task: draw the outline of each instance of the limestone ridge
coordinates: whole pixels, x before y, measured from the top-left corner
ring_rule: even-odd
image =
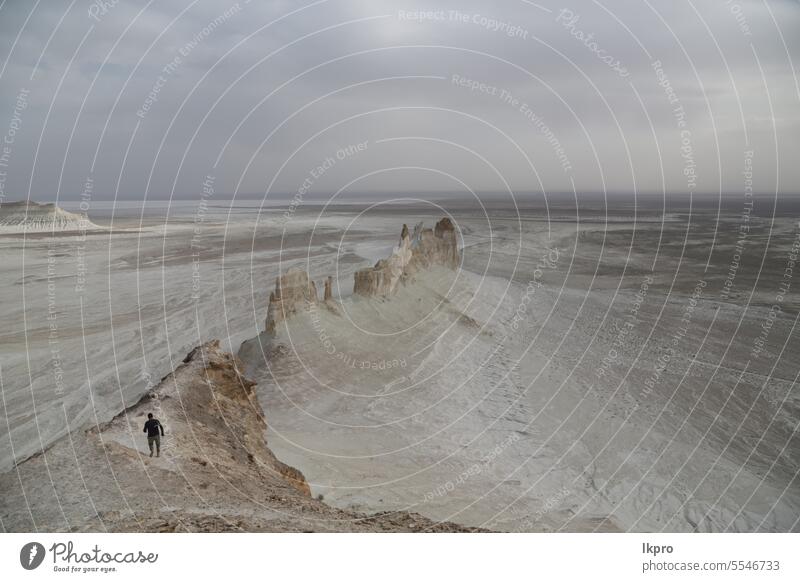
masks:
[[[359,270],[354,274],[354,293],[365,297],[380,296],[386,297],[395,293],[400,283],[404,283],[420,271],[433,266],[438,265],[456,269],[460,265],[461,259],[455,227],[449,218],[443,218],[436,224],[434,229],[424,228],[422,223],[416,224],[413,233],[409,233],[408,225],[403,225],[399,244],[388,258],[379,260],[373,267]]]
[[[366,297],[387,297],[395,293],[399,284],[407,281],[420,271],[435,265],[457,269],[461,261],[455,225],[446,217],[437,222],[434,229],[424,228],[422,221],[410,232],[407,225],[403,225],[399,243],[388,258],[379,260],[374,266],[358,270],[354,275],[354,293]],[[317,286],[306,271],[298,267],[292,267],[283,275],[276,278],[275,289],[270,294],[265,325],[266,332],[271,335],[275,334],[277,324],[289,318],[300,310],[304,310],[319,304]],[[333,279],[329,275],[324,281],[323,304],[334,312],[339,313],[332,296]]]
[[[255,389],[256,384],[241,373],[242,364],[235,356],[222,350],[219,340],[212,340],[193,349],[184,359],[181,365],[135,405],[116,417],[106,427],[99,427],[99,431],[113,433],[116,427],[137,434],[145,420],[145,413],[153,409],[155,402],[174,433],[170,442],[175,445],[169,451],[172,460],[199,458],[213,463],[221,471],[223,466],[238,478],[281,479],[303,495],[310,496],[310,488],[301,472],[279,461],[268,447],[264,436],[267,426],[258,401]],[[214,437],[198,438],[203,430],[214,433]]]
[[[59,438],[50,448],[20,463],[14,471],[0,473],[0,520],[4,531],[28,532],[107,531],[475,531],[450,523],[435,523],[419,515],[397,512],[368,515],[335,509],[310,496],[309,486],[301,472],[277,460],[265,437],[267,426],[253,383],[241,373],[241,361],[221,349],[217,339],[195,347],[175,369],[134,404],[108,422]],[[150,411],[165,424],[161,456],[150,458],[142,427]]]

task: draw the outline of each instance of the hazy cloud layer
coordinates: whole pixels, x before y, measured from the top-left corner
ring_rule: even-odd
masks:
[[[295,192],[311,176],[311,192],[386,192],[454,190],[583,191],[742,192],[745,152],[753,151],[753,179],[758,195],[800,192],[800,94],[794,68],[800,60],[800,6],[796,1],[622,2],[375,2],[323,1],[313,3],[196,1],[163,2],[79,0],[69,3],[5,1],[0,11],[0,132],[5,140],[0,177],[4,199],[77,199],[90,178],[94,199],[131,199],[198,196],[207,175],[214,175],[216,191],[254,194]],[[359,151],[345,147],[365,142]]]

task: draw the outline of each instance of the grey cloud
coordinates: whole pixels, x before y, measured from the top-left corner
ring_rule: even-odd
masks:
[[[476,157],[445,141],[471,148],[493,163],[513,189],[534,190],[540,187],[524,156],[533,161],[548,191],[569,191],[572,179],[579,189],[598,191],[603,184],[616,191],[660,190],[662,162],[668,190],[687,191],[679,129],[664,87],[659,85],[651,62],[659,60],[686,115],[698,168],[698,190],[715,192],[720,181],[719,156],[723,190],[735,192],[741,187],[739,171],[744,149],[755,149],[756,185],[762,191],[798,192],[800,185],[800,120],[798,85],[792,65],[800,60],[800,9],[796,2],[619,3],[580,1],[546,5],[551,13],[524,2],[323,2],[303,10],[294,2],[239,2],[151,3],[121,0],[97,21],[88,17],[89,1],[78,2],[64,17],[65,6],[41,2],[22,29],[32,4],[7,1],[0,12],[0,59],[9,60],[0,83],[0,131],[5,132],[21,87],[31,90],[3,190],[8,200],[26,196],[29,186],[35,198],[77,197],[99,150],[93,173],[97,198],[120,197],[138,199],[174,195],[196,196],[207,173],[216,172],[218,191],[263,192],[274,179],[274,191],[291,192],[301,183],[309,167],[347,142],[370,140],[368,153],[350,159],[316,187],[333,191],[364,174],[399,165],[420,165],[454,173],[473,189],[498,190],[506,185]],[[366,189],[388,191],[442,189],[447,182],[429,172],[389,172],[359,183]],[[452,84],[454,73],[509,92],[519,103]],[[443,11],[446,18],[418,23],[399,18],[399,11]],[[591,47],[618,61],[629,74],[621,77]],[[563,172],[553,139],[569,158],[572,172]],[[580,18],[570,26],[556,16],[565,7]],[[507,25],[495,31],[478,15]],[[537,116],[532,120],[519,110],[522,102]],[[319,132],[288,164],[289,155]],[[450,17],[450,9],[466,16],[466,22]],[[579,31],[593,39],[585,44],[575,37]],[[377,142],[400,137],[431,138],[414,140]],[[774,115],[780,151],[775,153]],[[295,10],[275,25],[266,24]],[[516,26],[515,37],[502,32]]]

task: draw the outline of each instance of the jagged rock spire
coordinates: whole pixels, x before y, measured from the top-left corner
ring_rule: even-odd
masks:
[[[317,303],[317,291],[316,286],[306,271],[296,267],[290,269],[283,275],[276,279],[275,289],[270,295],[265,327],[267,332],[274,333],[277,324],[300,310]]]
[[[459,250],[455,227],[451,220],[445,217],[436,224],[434,230],[423,228],[421,223],[415,228],[413,236],[409,235],[408,227],[404,224],[401,232],[400,243],[393,251],[390,257],[378,261],[375,266],[357,271],[354,275],[354,293],[363,296],[389,296],[395,292],[399,284],[420,270],[435,265],[440,265],[455,269],[460,265],[461,255]]]

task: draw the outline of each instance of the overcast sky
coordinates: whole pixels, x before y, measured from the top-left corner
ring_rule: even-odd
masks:
[[[0,199],[134,199],[200,196],[210,179],[216,196],[307,192],[309,196],[332,192],[534,191],[719,192],[741,195],[749,168],[758,196],[800,192],[800,96],[795,68],[800,62],[800,4],[796,1],[711,0],[566,2],[364,1],[272,2],[97,0],[50,1],[5,0],[0,9],[0,149]]]

